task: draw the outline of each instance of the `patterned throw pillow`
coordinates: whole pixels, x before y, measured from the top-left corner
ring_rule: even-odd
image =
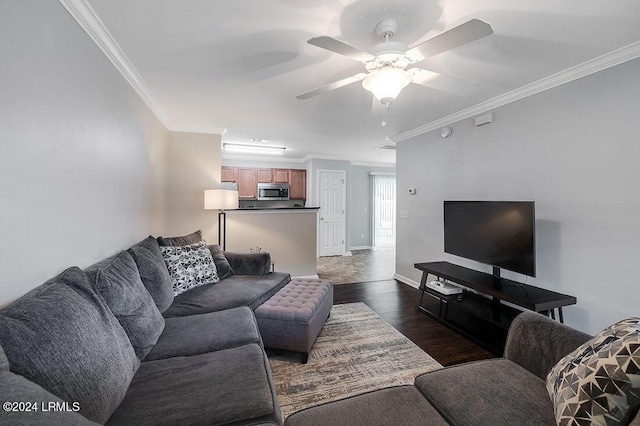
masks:
[[[640,318],[631,318],[619,322],[605,329],[590,340],[560,360],[548,374],[546,382],[547,388],[554,406],[557,425],[609,425],[628,424],[640,405]]]
[[[212,283],[216,283],[220,281],[211,253],[206,246],[206,242],[203,240],[198,243],[185,246],[172,246],[160,247],[171,278],[174,296],[176,296],[192,288],[205,284]]]

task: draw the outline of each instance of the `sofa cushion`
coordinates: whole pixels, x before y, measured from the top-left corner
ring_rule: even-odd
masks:
[[[170,276],[157,241],[154,237],[150,236],[144,240],[130,248],[129,252],[136,263],[142,281],[147,290],[151,295],[159,311],[163,312],[170,306],[173,301],[173,290]]]
[[[233,275],[234,273],[224,253],[219,245],[209,245],[208,247],[211,253],[214,262],[216,266],[217,271],[220,281]]]
[[[548,373],[558,361],[579,346],[589,340],[591,336],[569,327],[536,312],[530,311],[524,311],[516,316],[510,325],[504,351],[504,357],[518,364],[543,380],[546,380]]]
[[[125,332],[102,298],[93,291],[84,272],[76,267],[72,267],[28,293],[9,306],[0,311],[0,342],[8,358],[11,371],[25,377],[67,402],[78,402],[81,408],[79,412],[92,421],[103,423],[119,405],[140,362],[137,357]]]
[[[9,371],[10,369],[8,361],[4,352],[2,348],[0,346],[0,371]]]
[[[271,269],[271,257],[269,252],[247,252],[243,253],[231,252],[225,252],[225,256],[229,263],[234,274],[241,275],[264,275],[269,273]]]
[[[580,424],[587,423],[612,425],[617,424],[628,424],[637,412],[640,405],[640,318],[630,318],[608,327],[559,361],[547,376],[547,389],[554,404],[556,421],[560,425]]]
[[[274,272],[266,275],[255,276],[251,275],[234,275],[216,284],[209,284],[198,287],[175,297],[173,304],[163,314],[165,318],[172,317],[198,314],[219,311],[240,306],[248,306],[253,310],[267,300],[288,282],[290,281],[290,274]]]
[[[125,398],[109,420],[108,424],[117,425],[176,425],[251,424],[271,421],[281,425],[281,414],[272,385],[268,360],[261,347],[255,343],[234,348],[187,357],[178,357],[142,363],[132,382]]]
[[[58,425],[73,426],[98,425],[77,413],[79,405],[72,402],[65,402],[36,384],[19,375],[4,371],[0,375],[0,400],[4,403],[20,403],[22,407],[14,406],[8,410],[4,408],[0,413],[0,424],[4,424],[16,426],[41,426]]]
[[[199,242],[203,240],[201,230],[198,230],[188,235],[173,237],[157,237],[157,240],[160,246],[184,246],[194,244]]]
[[[96,292],[101,295],[126,332],[138,358],[143,359],[155,344],[164,327],[164,319],[155,304],[151,296],[142,283],[136,264],[128,251],[123,251],[118,254],[95,264],[85,270]]]
[[[285,426],[292,426],[356,425],[381,426],[393,425],[404,426],[446,426],[447,422],[439,414],[422,396],[420,392],[413,386],[398,386],[366,393],[301,410],[293,414],[286,419]]]
[[[185,246],[171,246],[161,247],[161,251],[165,260],[172,282],[174,297],[194,288],[205,284],[216,283],[220,281],[217,271],[210,252],[207,248],[205,241],[194,244]]]
[[[216,312],[179,317],[167,318],[165,322],[165,328],[158,341],[144,361],[156,360],[179,356],[190,356],[239,346],[251,343],[262,345],[261,339],[253,312],[247,307],[240,307]]]
[[[415,384],[426,397],[450,424],[465,426],[489,425],[496,426],[555,425],[552,405],[546,392],[544,381],[515,363],[505,359],[493,359],[454,366],[424,374],[416,378]]]

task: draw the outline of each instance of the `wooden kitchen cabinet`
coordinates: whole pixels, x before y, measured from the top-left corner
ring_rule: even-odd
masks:
[[[222,166],[221,169],[221,181],[224,182],[237,182],[238,178],[238,168],[236,167],[232,167]]]
[[[298,169],[283,169],[251,168],[233,167],[223,166],[221,169],[221,182],[237,182],[239,199],[252,200],[257,199],[257,183],[288,183],[290,186],[290,199],[295,200],[306,200],[306,170]]]
[[[273,178],[273,169],[262,169],[262,168],[257,170],[258,180],[259,183],[271,183]]]
[[[257,188],[258,176],[257,169],[253,168],[238,168],[237,182],[239,199],[250,199],[252,200],[257,198]]]
[[[295,169],[291,169],[289,172],[290,199],[305,200],[306,198],[306,170]]]
[[[288,183],[291,181],[289,180],[290,170],[288,169],[272,169],[272,182],[275,183]]]
[[[261,168],[257,170],[258,176],[258,183],[289,183],[289,169],[263,169]]]

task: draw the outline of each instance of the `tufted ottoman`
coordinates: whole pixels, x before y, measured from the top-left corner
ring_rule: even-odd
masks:
[[[309,353],[319,333],[330,313],[333,303],[333,284],[328,280],[298,278],[293,279],[269,299],[255,310],[257,322],[265,347],[269,348],[302,352],[301,363],[307,363]]]

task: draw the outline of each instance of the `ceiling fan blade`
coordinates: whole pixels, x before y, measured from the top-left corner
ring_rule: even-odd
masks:
[[[318,36],[320,37],[315,37],[308,40],[309,44],[343,55],[358,61],[365,62],[375,59],[375,56],[368,53],[346,43],[328,36]]]
[[[471,82],[454,77],[418,68],[412,68],[408,70],[413,76],[412,82],[421,85],[445,92],[464,97],[470,95],[476,91],[479,86],[475,83]]]
[[[334,82],[328,84],[303,93],[296,96],[299,100],[305,100],[323,93],[337,89],[342,87],[356,82],[361,81],[366,77],[367,73],[360,73],[353,76]]]
[[[473,19],[469,21],[430,39],[408,50],[406,53],[410,58],[416,61],[420,61],[427,58],[493,34],[493,29],[490,24],[478,19]]]

